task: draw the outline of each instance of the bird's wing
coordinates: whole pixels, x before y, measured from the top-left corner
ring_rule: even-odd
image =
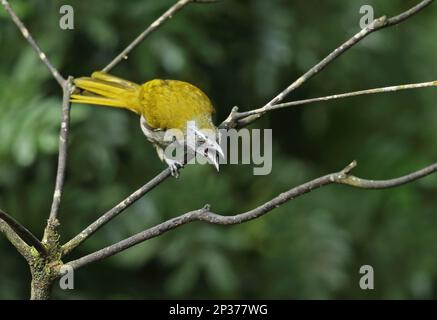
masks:
[[[139,85],[133,82],[117,77],[101,71],[95,71],[91,76],[91,78],[99,80],[116,84],[120,85],[122,88],[129,89],[138,89]]]

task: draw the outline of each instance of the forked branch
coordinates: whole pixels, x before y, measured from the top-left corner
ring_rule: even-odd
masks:
[[[325,68],[339,57],[345,52],[353,47],[366,37],[372,33],[397,24],[406,20],[422,10],[433,2],[433,0],[424,0],[417,5],[406,11],[396,16],[389,18],[383,16],[375,20],[370,24],[334,50],[331,53],[300,77],[284,90],[262,107],[251,111],[247,113],[242,113],[238,112],[238,108],[234,107],[228,117],[220,126],[223,128],[238,128],[246,126],[255,121],[268,112],[277,109],[272,107],[279,103],[292,92],[298,88]]]
[[[70,105],[69,101],[73,86],[72,85],[72,77],[66,80],[52,64],[45,53],[44,53],[27,28],[16,14],[7,0],[0,0],[3,6],[15,24],[29,44],[37,54],[41,61],[47,66],[53,77],[63,89],[62,115],[60,132],[59,137],[59,143],[58,166],[56,176],[56,182],[50,214],[46,228],[44,233],[43,242],[46,242],[55,231],[58,224],[57,217],[59,211],[61,198],[65,177],[67,153],[67,147],[69,131],[70,115]]]
[[[320,102],[324,102],[341,99],[360,96],[364,95],[368,95],[386,93],[408,90],[422,88],[433,87],[437,87],[437,81],[428,82],[401,85],[378,88],[364,90],[351,92],[320,97],[301,100],[297,100],[273,105],[266,108],[266,111],[271,111],[284,108],[304,105],[312,103]],[[239,113],[239,116],[242,118],[257,114],[258,112],[256,108],[255,110],[244,112]]]

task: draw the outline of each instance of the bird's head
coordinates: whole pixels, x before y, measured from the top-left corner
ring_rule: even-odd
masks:
[[[193,121],[187,122],[186,138],[186,142],[187,148],[196,154],[200,155],[204,157],[219,171],[219,163],[220,155],[223,159],[224,157],[223,151],[220,145],[220,133],[218,129],[213,125],[211,121],[206,125],[200,127],[199,122]]]

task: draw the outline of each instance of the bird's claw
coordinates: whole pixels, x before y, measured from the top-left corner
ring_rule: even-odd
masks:
[[[179,176],[179,171],[183,166],[183,165],[180,161],[168,159],[166,159],[166,163],[167,163],[171,172],[171,175],[176,178],[180,177]]]

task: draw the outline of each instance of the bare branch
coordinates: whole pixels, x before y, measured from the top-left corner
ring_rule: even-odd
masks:
[[[356,162],[354,161],[341,171],[323,176],[291,189],[285,192],[280,194],[271,200],[251,210],[244,213],[228,216],[220,215],[211,211],[209,204],[199,210],[191,211],[162,223],[112,245],[100,250],[68,263],[67,264],[76,269],[111,256],[116,254],[144,241],[161,235],[182,225],[195,221],[203,221],[211,224],[226,225],[231,225],[243,223],[260,217],[287,202],[321,187],[332,184],[345,184],[354,187],[368,189],[381,189],[395,187],[408,183],[431,174],[437,171],[437,163],[423,169],[399,178],[388,180],[370,180],[362,179],[349,174],[356,167]]]
[[[54,235],[55,228],[58,226],[57,215],[59,210],[65,176],[65,169],[67,153],[67,144],[69,129],[69,125],[70,105],[69,101],[72,88],[72,79],[65,80],[56,68],[51,63],[45,54],[33,38],[29,31],[16,14],[7,0],[0,0],[3,6],[15,24],[29,44],[37,54],[40,59],[47,67],[50,71],[52,75],[58,83],[63,89],[62,119],[61,124],[59,148],[59,156],[55,190],[49,219],[44,233],[43,242],[47,242],[50,236]],[[31,240],[31,236],[28,240],[34,243],[36,248],[41,254],[43,249],[45,249],[43,245],[39,246],[39,241],[35,242],[36,238]]]
[[[59,84],[59,85],[63,86],[65,80],[59,72],[51,63],[44,52],[41,49],[33,38],[29,31],[16,14],[10,5],[7,0],[1,0],[1,3],[17,27],[21,32],[23,36],[28,42],[33,49],[38,55],[40,59],[47,67],[50,71],[52,75]]]
[[[364,90],[345,93],[315,98],[300,100],[293,101],[279,104],[272,105],[265,108],[266,111],[271,111],[284,108],[289,107],[304,105],[317,102],[323,102],[340,99],[359,96],[364,95],[376,94],[401,91],[421,88],[432,87],[437,87],[437,81],[432,81],[434,82],[429,82],[410,84],[378,88]],[[246,112],[239,113],[238,117],[244,118],[253,115],[257,114],[257,109]]]
[[[111,70],[119,63],[124,59],[127,59],[128,54],[136,47],[147,37],[153,32],[157,29],[174,15],[187,5],[191,3],[212,3],[217,1],[215,0],[179,0],[163,14],[148,27],[135,39],[117,56],[105,67],[101,71],[108,72]]]
[[[424,0],[414,7],[404,12],[397,16],[389,18],[385,16],[376,19],[369,25],[356,34],[333,51],[327,56],[295,81],[288,87],[270,101],[264,106],[258,109],[252,111],[252,115],[242,118],[238,112],[238,109],[223,122],[219,127],[226,128],[232,128],[245,126],[257,120],[268,111],[268,108],[282,101],[285,97],[298,88],[325,68],[345,52],[354,46],[370,34],[381,29],[393,26],[411,17],[432,3],[434,0]]]
[[[53,199],[50,214],[45,232],[44,233],[43,242],[47,241],[49,236],[50,230],[53,231],[58,225],[57,217],[60,209],[61,198],[63,193],[65,178],[69,132],[70,124],[70,96],[73,90],[72,77],[69,77],[63,84],[63,98],[62,107],[61,124],[59,136],[59,147],[58,164],[56,178],[55,189],[53,195]]]
[[[420,3],[406,11],[396,16],[389,18],[388,21],[387,25],[382,28],[386,27],[393,26],[400,23],[409,18],[423,9],[431,4],[434,0],[425,0],[420,2]]]
[[[424,177],[429,175],[437,171],[437,163],[434,164],[412,173],[398,178],[386,180],[369,180],[356,177],[357,176],[347,175],[343,178],[338,180],[337,183],[349,185],[353,187],[365,189],[384,189],[396,187],[406,184]]]

